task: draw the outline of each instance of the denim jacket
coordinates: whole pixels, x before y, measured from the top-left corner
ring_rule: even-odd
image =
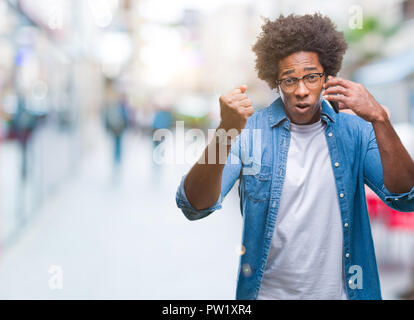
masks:
[[[197,220],[205,217],[222,207],[222,201],[239,178],[238,190],[240,198],[240,207],[243,220],[242,242],[244,254],[240,258],[236,295],[236,299],[245,300],[257,299],[270,248],[279,206],[286,169],[286,164],[290,140],[290,121],[285,113],[282,100],[278,98],[268,107],[256,112],[248,120],[244,129],[233,144],[222,174],[221,193],[216,203],[210,207],[202,210],[197,210],[189,203],[184,190],[184,175],[177,190],[176,199],[177,205],[189,220]],[[325,134],[329,150],[331,163],[333,169],[343,228],[343,262],[346,288],[348,299],[381,299],[380,284],[366,201],[364,185],[368,185],[389,207],[402,212],[414,211],[414,185],[408,193],[397,194],[389,192],[384,185],[381,160],[372,124],[357,116],[344,113],[336,114],[327,101],[322,100],[321,120],[326,123]],[[324,195],[320,194],[320,201],[324,201]],[[311,243],[304,243],[303,246],[311,246]]]

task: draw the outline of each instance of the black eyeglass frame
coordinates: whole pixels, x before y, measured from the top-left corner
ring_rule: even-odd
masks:
[[[300,80],[303,80],[308,77],[312,75],[318,75],[321,80],[323,76],[327,74],[324,72],[321,73],[311,73],[307,74],[300,78],[292,77],[287,78],[283,78],[279,80],[276,81],[276,83],[280,86],[281,86],[283,81],[286,80],[290,79],[291,80],[295,80],[296,84],[295,89],[293,89],[293,91],[297,89],[298,84]],[[306,84],[305,85],[306,87]]]

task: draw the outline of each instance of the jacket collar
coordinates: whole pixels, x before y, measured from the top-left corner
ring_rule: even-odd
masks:
[[[277,125],[288,118],[286,114],[284,109],[284,105],[280,96],[270,105],[269,112],[270,113],[269,120],[270,126],[272,127]],[[334,111],[330,105],[326,100],[322,100],[322,106],[321,119],[325,120],[326,122],[330,121],[335,122],[336,115]]]

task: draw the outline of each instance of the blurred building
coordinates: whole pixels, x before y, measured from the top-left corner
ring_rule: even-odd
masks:
[[[47,1],[8,0],[0,2],[0,130],[1,137],[0,152],[0,212],[1,216],[0,241],[6,247],[32,219],[42,205],[77,168],[84,152],[88,152],[94,145],[102,130],[100,112],[105,100],[105,78],[118,78],[119,88],[123,87],[121,74],[130,57],[131,51],[127,16],[129,1],[91,1],[71,0]]]
[[[399,17],[400,19],[397,32],[387,41],[386,46],[379,48],[378,52],[382,52],[381,57],[373,62],[358,69],[354,74],[354,79],[359,82],[363,83],[370,90],[380,103],[387,106],[391,112],[391,119],[394,123],[409,122],[414,126],[414,38],[412,35],[414,32],[414,19],[413,15],[414,1],[410,0],[398,2]]]

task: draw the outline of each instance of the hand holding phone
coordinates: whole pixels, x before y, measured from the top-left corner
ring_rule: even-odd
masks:
[[[339,103],[336,101],[326,100],[328,101],[329,101],[329,102],[333,109],[336,113],[339,113]],[[325,82],[325,84],[328,80],[328,77],[326,77]],[[323,89],[321,95],[323,95],[323,94],[325,90],[326,89]]]

